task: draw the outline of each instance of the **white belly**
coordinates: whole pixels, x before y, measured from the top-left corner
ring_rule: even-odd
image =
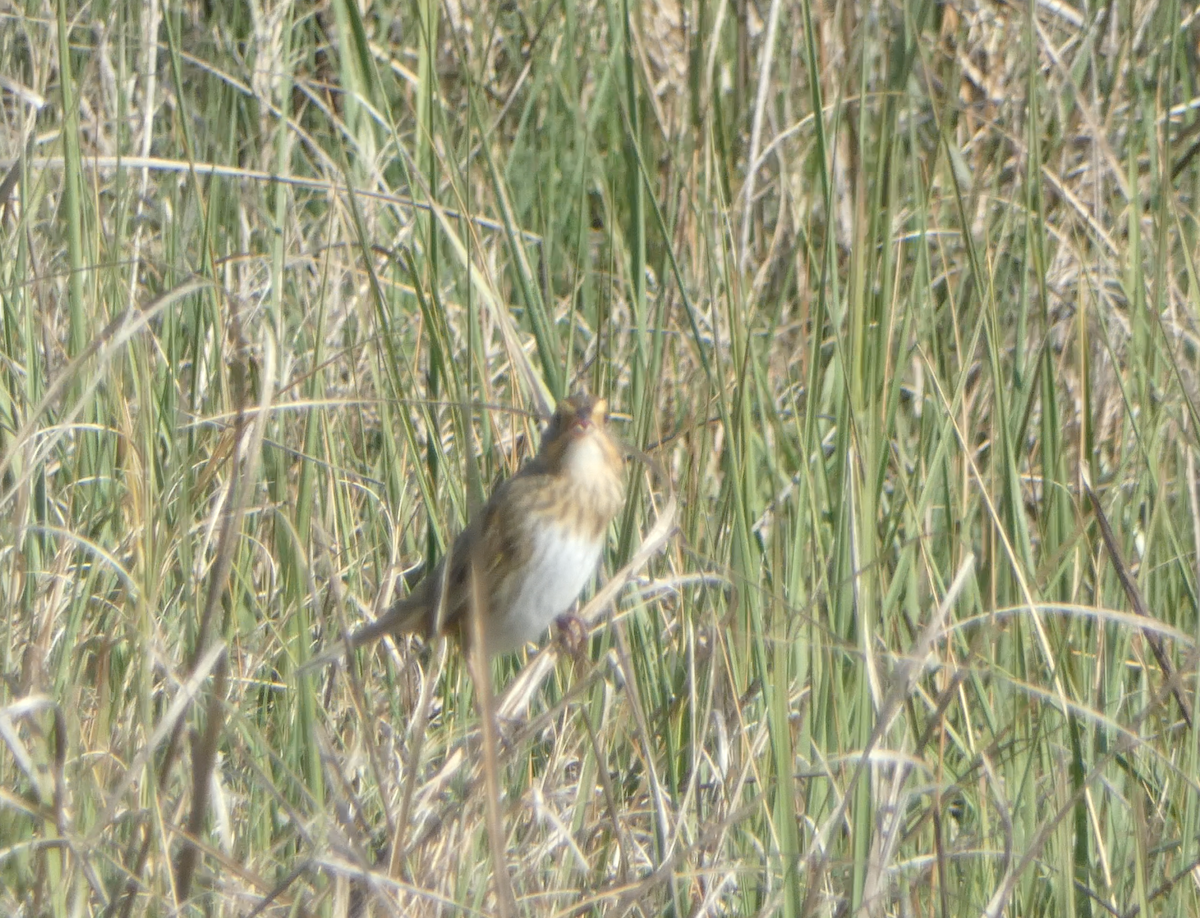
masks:
[[[510,602],[504,603],[502,597],[491,597],[498,605],[490,610],[487,641],[490,653],[505,653],[537,639],[557,617],[567,611],[594,575],[600,560],[604,540],[583,539],[552,526],[541,526],[533,536],[534,544],[521,584]]]

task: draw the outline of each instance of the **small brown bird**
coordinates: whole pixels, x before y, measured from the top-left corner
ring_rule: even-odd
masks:
[[[415,632],[427,637],[454,629],[465,639],[470,631],[471,567],[474,563],[481,601],[484,641],[488,655],[508,652],[540,637],[554,621],[565,614],[597,570],[609,525],[624,503],[622,453],[607,431],[607,401],[580,394],[560,401],[542,439],[539,451],[516,475],[500,484],[477,517],[456,539],[450,552],[414,590],[375,621],[350,635],[350,647],[357,648],[383,635]],[[312,662],[327,662],[333,652]]]

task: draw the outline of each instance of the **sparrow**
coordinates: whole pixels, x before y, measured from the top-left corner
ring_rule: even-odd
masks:
[[[598,569],[609,525],[624,504],[623,455],[608,430],[607,400],[580,393],[560,401],[542,439],[537,454],[512,477],[502,482],[434,569],[405,597],[393,604],[386,613],[349,636],[350,649],[359,648],[386,634],[418,633],[427,639],[443,633],[457,632],[464,647],[470,643],[472,591],[471,570],[474,565],[486,655],[490,656],[509,652],[538,639],[556,619],[566,629],[571,623],[566,614]],[[333,652],[314,660],[313,664],[326,663]]]

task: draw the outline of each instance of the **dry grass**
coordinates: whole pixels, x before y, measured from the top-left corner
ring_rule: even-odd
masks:
[[[1141,0],[1089,10],[1064,4],[552,3],[480,4],[77,5],[0,7],[0,205],[0,897],[5,914],[1074,915],[1194,914],[1200,907],[1200,762],[1181,699],[1197,698],[1196,239],[1195,79],[1200,20],[1177,4]],[[630,462],[631,502],[612,533],[588,661],[558,660],[552,647],[495,664],[498,750],[484,757],[476,692],[456,648],[391,644],[327,675],[296,676],[315,649],[386,604],[401,573],[435,557],[496,480],[518,468],[552,399],[579,385],[607,394],[648,463]],[[1093,486],[1118,543],[1107,549],[1082,483]]]

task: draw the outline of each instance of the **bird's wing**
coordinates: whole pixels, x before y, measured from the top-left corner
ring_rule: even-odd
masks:
[[[350,650],[357,649],[387,634],[416,633],[427,638],[462,625],[470,606],[469,576],[472,562],[476,562],[485,601],[504,606],[515,583],[505,575],[522,565],[521,553],[527,550],[524,528],[528,510],[544,484],[544,470],[535,462],[530,462],[516,475],[500,484],[480,513],[456,538],[450,550],[408,596],[397,601],[379,618],[361,627],[349,636]],[[340,642],[303,665],[300,671],[304,672],[327,665],[342,657],[346,651],[345,642]]]

